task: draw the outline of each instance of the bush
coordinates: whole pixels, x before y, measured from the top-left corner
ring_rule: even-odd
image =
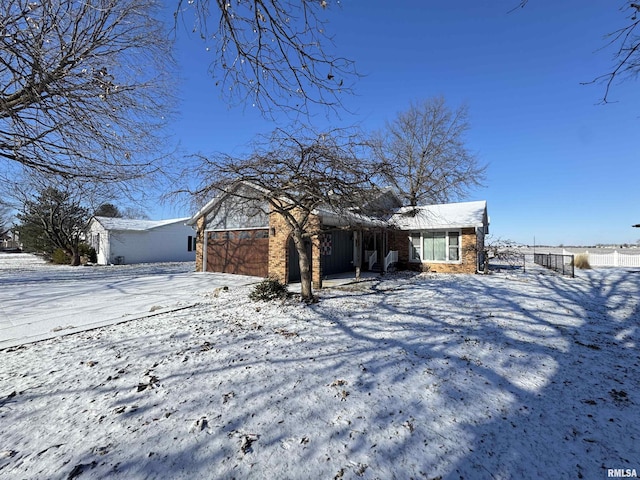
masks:
[[[249,298],[253,301],[268,301],[286,298],[288,294],[287,286],[276,279],[270,278],[257,284],[249,295]]]
[[[574,266],[579,269],[590,269],[591,267],[589,263],[588,255],[586,254],[576,254],[574,257]]]
[[[51,262],[58,265],[67,265],[71,264],[71,259],[66,253],[63,249],[58,248],[53,251],[53,252],[51,256]]]
[[[89,263],[93,263],[93,264],[97,263],[97,253],[94,247],[92,247],[85,243],[79,244],[79,252],[80,256],[85,257]]]

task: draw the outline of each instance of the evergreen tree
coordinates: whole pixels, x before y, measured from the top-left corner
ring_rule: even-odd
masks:
[[[56,249],[62,250],[69,258],[72,265],[80,265],[80,245],[84,236],[85,228],[90,217],[89,210],[81,205],[80,201],[69,192],[50,187],[46,187],[38,193],[35,199],[26,201],[22,210],[17,217],[21,223],[20,228],[21,238],[27,250],[42,252],[51,257]]]

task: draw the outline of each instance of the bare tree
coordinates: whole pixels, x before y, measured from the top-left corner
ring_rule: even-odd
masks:
[[[485,238],[483,247],[484,263],[484,273],[489,273],[489,266],[490,262],[497,262],[508,265],[511,268],[522,267],[525,263],[524,255],[518,247],[516,243],[508,239],[504,239],[490,236]]]
[[[597,76],[592,80],[582,84],[604,83],[604,91],[601,103],[610,103],[609,97],[615,82],[636,78],[640,72],[640,37],[638,33],[640,22],[640,3],[632,1],[624,0],[619,10],[625,18],[626,25],[606,35],[603,49],[613,48],[612,65],[610,71]],[[522,8],[526,6],[529,0],[521,0],[518,6]]]
[[[262,200],[268,205],[266,213],[280,215],[287,224],[296,249],[298,253],[301,276],[301,293],[304,300],[313,299],[310,263],[305,246],[305,240],[320,234],[319,226],[314,220],[314,210],[320,207],[326,208],[338,215],[354,218],[358,216],[349,209],[359,203],[358,198],[370,190],[375,173],[371,171],[372,162],[364,161],[359,149],[364,145],[357,135],[343,130],[317,134],[297,130],[291,134],[279,129],[269,137],[257,143],[252,154],[244,158],[236,158],[223,154],[210,158],[201,158],[202,162],[196,173],[203,181],[194,193],[199,198],[210,198],[212,194],[224,193],[236,198],[239,204],[259,205],[254,200]],[[246,189],[232,188],[240,183],[249,183],[254,187],[248,195]],[[261,193],[256,199],[256,191]]]
[[[153,159],[156,146],[162,144],[160,130],[165,123],[169,93],[171,59],[170,46],[161,22],[153,18],[158,6],[154,0],[3,0],[0,14],[0,165],[6,178],[25,169],[66,178],[72,177],[111,182],[135,180],[154,173],[158,167]]]
[[[469,128],[467,107],[463,106],[454,111],[447,106],[443,97],[436,97],[417,103],[412,103],[407,111],[399,114],[392,122],[388,122],[385,130],[374,136],[373,144],[376,157],[384,166],[384,176],[386,181],[397,189],[399,194],[408,205],[415,206],[422,203],[444,203],[465,196],[471,188],[482,185],[486,167],[480,165],[475,157],[465,145],[465,135]]]
[[[180,0],[175,19],[186,19],[186,13],[194,13],[193,31],[198,33],[214,55],[211,65],[211,74],[228,102],[255,106],[268,116],[273,116],[274,110],[307,114],[312,105],[320,105],[335,110],[342,106],[341,95],[352,92],[352,83],[358,76],[352,60],[330,53],[333,41],[326,31],[326,10],[335,3],[329,0],[204,0]]]

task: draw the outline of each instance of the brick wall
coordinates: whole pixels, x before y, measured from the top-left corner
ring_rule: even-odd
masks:
[[[398,260],[400,269],[404,269],[422,271],[428,271],[440,273],[476,273],[476,233],[474,228],[462,229],[462,240],[461,245],[462,263],[427,263],[429,262],[417,263],[409,262],[409,233],[405,231],[393,231],[389,232],[389,249],[398,251]]]
[[[291,230],[282,216],[278,213],[272,212],[269,217],[270,222],[269,251],[269,276],[276,278],[283,283],[287,283],[289,276],[289,255],[288,248]],[[312,282],[314,288],[321,288],[322,280],[322,276],[320,258],[320,245],[318,235],[314,235],[311,240],[311,247]],[[308,231],[320,231],[320,219],[315,216],[309,220]]]
[[[205,217],[203,216],[198,219],[196,224],[197,228],[196,239],[196,253],[195,272],[203,272],[203,255],[204,235],[204,231]]]
[[[322,288],[322,267],[321,258],[320,239],[319,235],[312,236],[312,287],[318,289]],[[320,227],[320,220],[315,216],[315,224],[318,231]]]
[[[287,283],[289,271],[288,268],[288,248],[287,250],[290,229],[284,220],[281,216],[272,212],[269,216],[269,264],[268,271],[270,277],[274,278],[283,283]]]

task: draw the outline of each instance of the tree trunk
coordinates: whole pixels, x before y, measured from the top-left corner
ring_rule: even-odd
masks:
[[[66,248],[67,253],[71,258],[71,266],[79,266],[81,263],[79,243],[79,239],[72,239],[70,243]]]
[[[292,236],[295,247],[298,253],[301,281],[301,298],[305,301],[310,301],[313,299],[312,282],[312,277],[309,258],[305,246],[304,240],[302,236],[302,232],[293,231]]]
[[[73,248],[70,253],[71,255],[71,266],[79,266],[81,262],[80,261],[80,256],[79,249],[75,248]]]

